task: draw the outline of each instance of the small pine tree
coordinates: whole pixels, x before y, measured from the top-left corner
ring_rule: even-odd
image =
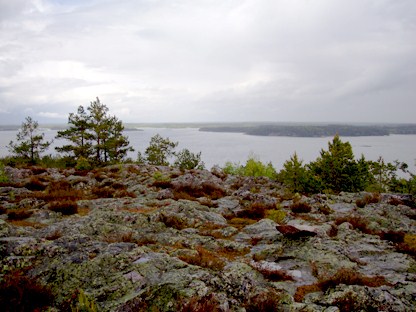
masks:
[[[183,170],[186,169],[204,169],[204,163],[201,159],[201,152],[195,154],[191,152],[187,149],[184,149],[179,152],[175,154],[176,158],[174,162],[174,166],[179,168]]]
[[[20,130],[17,134],[16,143],[12,141],[10,142],[8,147],[9,151],[19,157],[29,160],[33,164],[40,159],[40,154],[48,149],[51,143],[44,140],[44,133],[39,133],[38,126],[39,128],[38,122],[33,120],[30,116],[25,118],[25,122],[23,122]]]
[[[174,150],[177,146],[179,142],[173,142],[168,139],[170,138],[164,138],[157,134],[151,138],[149,146],[145,149],[145,158],[148,164],[154,165],[169,166],[169,158],[174,155]]]

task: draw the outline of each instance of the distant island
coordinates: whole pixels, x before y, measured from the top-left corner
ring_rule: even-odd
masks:
[[[181,123],[126,123],[124,131],[141,131],[145,128],[170,128],[174,129],[189,128],[195,128],[205,132],[217,132],[240,133],[258,136],[275,136],[298,137],[331,137],[335,135],[354,137],[361,136],[379,136],[416,134],[416,124],[348,124],[326,123],[266,122],[207,122]],[[68,125],[62,124],[45,124],[40,126],[40,130],[54,130],[54,131],[66,129]],[[0,125],[0,131],[18,131],[21,125]]]
[[[230,126],[226,125],[220,126],[212,126],[202,127],[198,130],[208,132],[220,132],[243,133],[248,135],[265,136],[277,136],[300,137],[329,137],[338,134],[341,136],[348,136],[352,137],[361,136],[387,136],[393,134],[416,134],[416,124],[384,125],[359,125],[337,124],[271,124],[267,125],[264,124],[260,125],[236,125]]]

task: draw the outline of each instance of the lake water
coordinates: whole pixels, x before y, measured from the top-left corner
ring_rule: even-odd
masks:
[[[202,152],[202,158],[208,169],[217,164],[221,166],[228,161],[245,163],[250,154],[254,154],[263,162],[271,162],[277,170],[281,169],[284,163],[296,151],[300,159],[307,163],[316,159],[322,149],[327,149],[331,137],[319,138],[273,137],[253,136],[236,133],[201,132],[195,128],[142,128],[143,131],[127,131],[126,134],[129,138],[130,144],[136,151],[128,155],[135,160],[137,156],[137,151],[143,152],[149,144],[150,138],[158,133],[163,137],[169,137],[170,140],[179,142],[178,149],[187,148],[194,153]],[[415,162],[416,156],[416,135],[392,135],[388,136],[348,137],[341,137],[342,141],[347,141],[351,143],[355,157],[359,158],[362,153],[369,160],[377,160],[381,155],[388,163],[397,160],[406,162],[412,172],[416,172]],[[8,155],[7,144],[16,138],[16,131],[0,131],[0,157]],[[46,140],[53,139],[58,131],[52,130],[44,130]],[[62,140],[55,140],[48,152],[54,154],[54,147],[63,145]]]

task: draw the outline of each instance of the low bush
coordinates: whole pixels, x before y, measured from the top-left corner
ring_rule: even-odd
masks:
[[[40,311],[51,305],[54,298],[49,288],[40,284],[34,279],[27,276],[22,272],[16,271],[4,275],[0,281],[0,304],[2,311],[6,312],[25,311]]]
[[[181,303],[181,307],[179,311],[182,312],[219,312],[224,310],[220,307],[220,304],[216,298],[214,294],[210,294],[202,297],[192,297],[189,301],[185,303]]]
[[[396,245],[396,250],[400,252],[408,254],[414,257],[416,256],[416,235],[414,234],[405,234],[403,238],[403,242]]]
[[[357,207],[362,208],[363,208],[368,204],[375,203],[379,203],[381,199],[381,197],[379,193],[371,193],[373,194],[368,194],[364,195],[364,197],[360,199],[357,199],[356,202]]]
[[[85,196],[81,190],[74,189],[70,183],[64,180],[54,181],[50,182],[46,189],[43,191],[34,192],[33,194],[30,194],[30,196],[39,199],[49,202],[67,200],[78,200],[83,198]]]
[[[189,264],[196,265],[204,268],[208,268],[217,271],[224,269],[225,264],[223,260],[219,258],[217,254],[213,252],[207,250],[201,246],[197,246],[196,249],[197,253],[195,254],[182,255],[178,257],[183,261]]]
[[[265,217],[267,209],[268,210],[272,210],[276,208],[276,205],[273,203],[255,202],[244,208],[244,209],[237,213],[237,217],[244,218],[249,218],[257,220],[262,219]]]
[[[163,223],[168,227],[170,227],[174,228],[178,230],[181,230],[190,226],[185,222],[183,218],[174,214],[166,215],[168,214],[160,213],[159,217],[159,221]]]
[[[357,285],[371,287],[379,287],[385,285],[390,285],[383,276],[376,276],[370,277],[362,274],[352,268],[341,268],[332,276],[328,277],[324,277],[318,278],[318,282],[316,284],[299,286],[294,296],[295,301],[301,302],[306,294],[313,292],[322,291],[326,291],[331,288],[335,288],[336,286],[341,284],[350,285]]]
[[[183,185],[173,186],[174,198],[177,199],[182,199],[195,200],[201,197],[206,197],[215,200],[224,197],[226,194],[225,190],[219,185],[213,182],[207,181],[200,184],[189,184]]]
[[[244,303],[244,307],[247,312],[273,312],[282,311],[281,300],[281,296],[275,291],[269,288],[268,290],[255,295],[251,297]]]
[[[14,209],[12,210],[7,212],[8,218],[8,220],[23,220],[29,218],[33,213],[33,211],[25,209]]]
[[[238,218],[233,218],[228,221],[228,223],[229,225],[234,227],[240,230],[245,227],[252,224],[256,223],[256,221],[252,219],[244,218],[236,217]]]
[[[309,213],[312,209],[312,208],[309,203],[304,202],[300,201],[295,201],[295,202],[291,204],[289,208],[290,208],[292,212],[297,213]]]
[[[70,200],[64,200],[60,201],[56,201],[49,203],[48,209],[52,211],[61,213],[64,215],[72,215],[78,213],[78,205],[76,201]]]
[[[401,231],[389,231],[387,232],[381,232],[379,236],[380,236],[381,239],[390,241],[394,243],[402,243],[404,242],[405,232]]]
[[[261,268],[262,267],[258,268],[254,268],[258,271],[267,279],[274,282],[283,281],[293,281],[293,277],[283,270],[279,269]]]
[[[37,177],[36,176],[32,176],[29,180],[29,181],[24,184],[24,187],[32,191],[42,191],[46,189],[47,185],[43,182]]]
[[[353,227],[355,229],[357,229],[366,234],[374,235],[378,235],[379,233],[369,228],[369,224],[368,220],[358,216],[348,216],[344,217],[340,217],[335,220],[335,224],[338,225],[342,224],[342,223],[346,222],[350,223]]]
[[[266,218],[270,219],[279,224],[283,224],[285,223],[285,219],[287,215],[287,214],[284,210],[278,209],[272,209],[266,211],[265,216]]]

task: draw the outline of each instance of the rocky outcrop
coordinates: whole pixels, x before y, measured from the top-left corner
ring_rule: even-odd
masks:
[[[1,280],[13,281],[24,276],[51,292],[53,299],[48,304],[50,311],[77,309],[88,310],[85,305],[94,306],[100,311],[374,311],[410,311],[416,309],[416,214],[413,197],[383,193],[377,201],[360,208],[354,203],[367,194],[317,195],[300,199],[311,207],[308,213],[292,212],[293,201],[300,201],[296,195],[292,199],[281,185],[267,179],[228,176],[216,168],[213,172],[196,170],[182,172],[176,169],[141,165],[118,165],[86,172],[71,170],[5,168],[11,182],[0,187],[0,250]],[[11,282],[9,286],[1,284],[0,295],[6,287],[20,287]]]

